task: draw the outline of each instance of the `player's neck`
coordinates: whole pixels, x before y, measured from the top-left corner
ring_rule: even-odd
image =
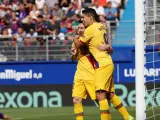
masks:
[[[95,21],[91,21],[90,25],[93,25],[91,24],[95,23]]]

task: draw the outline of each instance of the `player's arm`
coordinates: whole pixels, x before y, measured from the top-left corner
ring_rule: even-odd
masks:
[[[73,42],[71,48],[71,52],[72,58],[71,56],[72,61],[76,60],[77,58],[77,53],[78,55],[77,50],[74,43]]]
[[[98,49],[101,51],[108,51],[109,54],[112,54],[113,53],[113,49],[111,45],[110,44],[102,43],[102,45],[98,46]]]
[[[83,41],[82,43],[78,36],[75,36],[74,41],[74,42],[76,49],[79,49],[82,45],[83,47]]]
[[[77,49],[73,47],[71,49],[72,59],[71,57],[72,61],[75,61],[77,58],[77,53],[78,55],[77,50]]]
[[[92,32],[93,34],[93,30],[92,30],[89,28],[87,28],[84,33],[84,36],[80,37],[78,37],[76,36],[74,40],[74,43],[76,47],[76,49],[78,49],[86,43],[88,43],[93,36]]]

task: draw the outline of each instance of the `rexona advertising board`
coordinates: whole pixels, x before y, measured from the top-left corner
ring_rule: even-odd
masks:
[[[72,89],[72,85],[65,84],[63,85],[29,85],[11,86],[9,85],[0,87],[0,108],[24,108],[35,107],[33,108],[40,107],[54,107],[71,106],[73,105],[72,100],[72,95],[71,97]],[[135,106],[135,87],[133,83],[128,83],[130,84],[115,84],[115,90],[117,94],[121,99],[124,105],[127,106]],[[156,90],[155,91],[149,92],[146,96],[146,104],[149,105],[155,106],[160,105],[160,98],[157,96],[160,96],[160,91]],[[96,104],[93,100],[92,102],[89,97],[88,97],[86,101],[85,100],[84,105],[89,106],[96,106]],[[155,99],[152,101],[153,96]]]

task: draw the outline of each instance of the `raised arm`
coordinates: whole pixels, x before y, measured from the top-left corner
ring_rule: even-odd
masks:
[[[77,58],[78,52],[76,48],[74,43],[73,42],[71,48],[71,52],[72,58],[71,56],[72,61],[75,61]]]

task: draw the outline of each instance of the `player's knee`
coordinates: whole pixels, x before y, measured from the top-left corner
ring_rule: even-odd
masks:
[[[73,100],[73,104],[78,104],[82,102],[82,98],[78,97],[74,97]]]
[[[96,99],[100,101],[101,100],[107,99],[106,98],[106,91],[96,91]]]

